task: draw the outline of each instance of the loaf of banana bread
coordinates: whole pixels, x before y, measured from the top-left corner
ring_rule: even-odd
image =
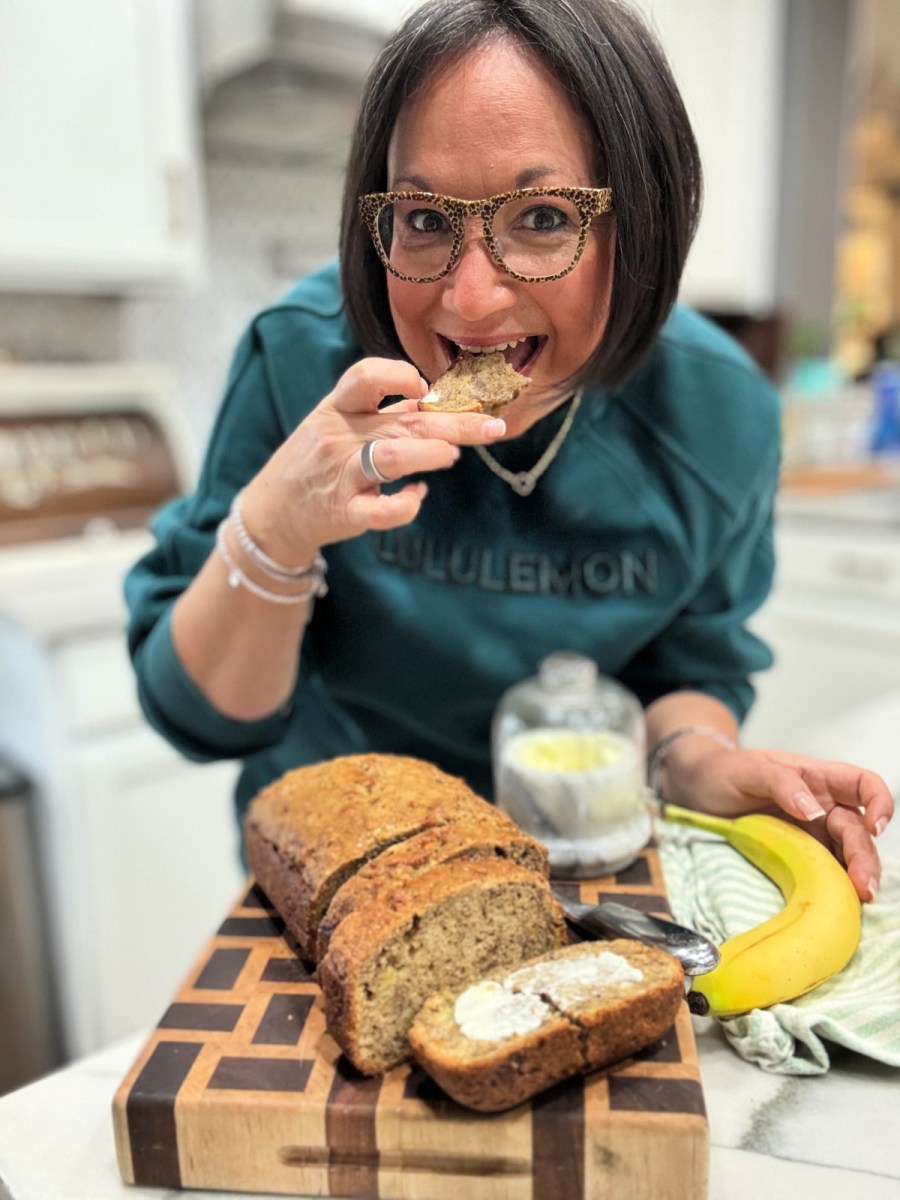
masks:
[[[464,782],[423,761],[402,756],[365,754],[342,757],[290,771],[260,792],[251,803],[244,822],[244,842],[251,871],[293,935],[303,956],[315,960],[318,927],[338,887],[369,861],[393,845],[435,827],[473,820],[492,825],[507,835],[516,833],[514,823],[488,802],[475,795]]]
[[[562,1079],[614,1063],[656,1042],[671,1027],[683,998],[683,971],[677,960],[662,951],[629,939],[586,942],[553,951],[509,970],[497,969],[464,987],[446,988],[428,998],[414,1019],[408,1037],[413,1056],[453,1099],[473,1109],[490,1112],[511,1108]]]
[[[350,912],[335,928],[318,970],[328,1030],[350,1060],[363,1073],[376,1074],[387,1070],[409,1057],[408,1030],[426,997],[443,988],[460,989],[494,968],[508,968],[566,943],[564,916],[543,875],[508,860],[493,857],[461,858],[435,865],[380,891],[378,897]]]

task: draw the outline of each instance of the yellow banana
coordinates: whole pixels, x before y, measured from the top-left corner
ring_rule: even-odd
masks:
[[[693,979],[689,1000],[692,1011],[727,1017],[786,1001],[808,992],[844,967],[857,949],[861,931],[861,905],[850,879],[836,858],[812,835],[782,819],[755,813],[730,820],[665,804],[662,814],[664,819],[720,834],[738,851],[777,885],[786,903],[779,913],[756,927],[723,942],[720,962],[713,971]]]

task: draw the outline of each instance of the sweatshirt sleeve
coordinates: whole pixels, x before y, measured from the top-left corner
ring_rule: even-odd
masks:
[[[687,601],[663,634],[648,645],[630,664],[626,681],[647,704],[669,692],[686,689],[703,692],[720,700],[732,711],[739,723],[747,716],[755,696],[751,675],[768,668],[774,660],[770,649],[748,626],[748,621],[768,597],[774,576],[774,502],[776,493],[778,462],[774,454],[762,467],[752,494],[708,564],[705,574],[698,577]]]
[[[128,645],[136,675],[138,699],[148,722],[180,752],[194,761],[240,758],[281,741],[290,719],[290,705],[262,720],[247,722],[227,717],[214,707],[190,679],[174,648],[171,632],[171,618],[175,600],[190,580],[177,576],[166,578],[163,567],[164,553],[159,545],[134,566],[125,580],[125,594],[131,615],[128,630]],[[155,522],[164,536],[168,523],[178,520],[175,506],[164,509]],[[195,539],[201,563],[212,548],[215,535]]]

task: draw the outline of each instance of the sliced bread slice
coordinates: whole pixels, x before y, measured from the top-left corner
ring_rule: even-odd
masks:
[[[451,824],[433,827],[393,845],[370,860],[338,888],[318,929],[317,960],[324,958],[335,928],[351,913],[404,885],[422,872],[440,863],[463,858],[492,858],[511,861],[549,878],[549,863],[547,851],[542,844],[523,832],[500,810],[492,808],[482,817],[470,817]]]
[[[542,875],[512,862],[492,857],[455,860],[437,865],[380,893],[377,899],[355,910],[337,925],[318,970],[328,1030],[357,1069],[366,1074],[382,1073],[409,1057],[408,1030],[427,996],[445,987],[459,989],[493,969],[511,967],[566,943],[565,916]]]
[[[465,988],[443,989],[427,999],[412,1024],[408,1036],[414,1057],[450,1096],[465,1106],[488,1112],[509,1109],[563,1079],[614,1063],[656,1042],[671,1027],[683,998],[683,971],[677,960],[660,950],[625,938],[606,942],[584,942],[547,953],[512,970],[496,970]]]

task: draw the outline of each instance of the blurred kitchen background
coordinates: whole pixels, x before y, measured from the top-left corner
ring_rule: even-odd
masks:
[[[242,883],[230,799],[233,765],[195,766],[182,761],[141,721],[122,639],[121,575],[147,543],[146,517],[163,499],[189,486],[220,397],[230,354],[249,316],[335,253],[344,160],[363,76],[382,39],[413,0],[0,0],[0,1093],[156,1021]],[[707,171],[705,212],[682,294],[733,333],[776,381],[784,397],[785,469],[778,519],[778,582],[757,624],[778,655],[747,728],[746,740],[864,761],[900,785],[900,135],[900,5],[896,0],[641,0],[669,52],[697,129]]]

